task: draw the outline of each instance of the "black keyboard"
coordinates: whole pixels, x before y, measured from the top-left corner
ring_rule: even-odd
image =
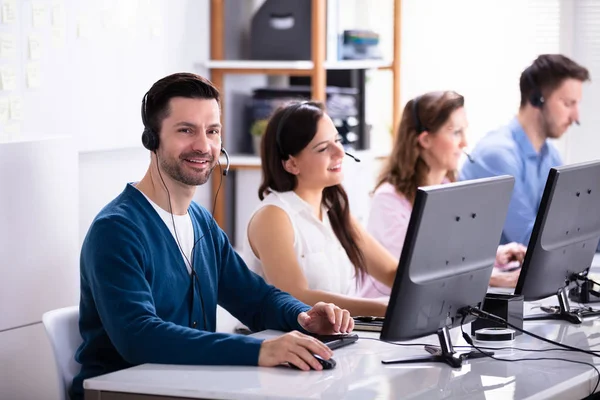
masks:
[[[354,330],[361,331],[368,331],[381,332],[383,327],[384,321],[383,317],[362,316],[354,317]]]
[[[359,338],[357,334],[349,333],[351,334],[344,334],[322,335],[312,334],[310,335],[321,341],[325,344],[332,350],[338,349],[338,348],[346,346],[356,342]]]

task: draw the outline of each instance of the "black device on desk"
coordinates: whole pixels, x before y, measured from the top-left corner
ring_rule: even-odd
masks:
[[[600,237],[600,160],[551,168],[547,180],[517,285],[514,294],[523,295],[525,302],[546,298],[554,295],[558,297],[559,307],[542,308],[544,314],[525,317],[525,320],[559,319],[578,324],[582,322],[582,317],[600,315],[600,311],[591,310],[587,307],[580,309],[571,309],[568,299],[568,290],[578,281],[587,283],[587,272],[591,265]]]
[[[436,354],[396,360],[384,360],[383,363],[444,362],[453,367],[460,367],[464,358],[478,358],[486,355],[476,351],[458,356],[454,352],[448,329],[472,321],[475,317],[468,316],[465,310],[469,307],[480,308],[485,297],[514,184],[514,177],[501,176],[434,186],[422,187],[418,189],[380,337],[384,341],[402,341],[437,334],[440,346]]]
[[[320,363],[323,368],[323,370],[329,370],[334,368],[337,364],[337,362],[332,358],[328,358],[330,359],[326,360],[319,356],[315,354],[313,355],[315,359]],[[292,363],[288,363],[289,366],[294,369],[299,369],[297,370],[301,369]]]
[[[384,317],[364,316],[353,316],[354,324],[354,329],[358,331],[370,331],[381,332],[383,325],[384,321]]]
[[[575,302],[580,303],[591,303],[600,302],[600,293],[596,287],[598,286],[591,280],[589,280],[583,282],[583,283],[574,287],[569,290],[569,299]],[[587,273],[583,275],[587,276]]]
[[[310,333],[312,334],[309,334],[322,342],[326,345],[332,350],[333,350],[355,343],[359,339],[358,335],[353,333],[345,334],[320,335],[319,335]]]
[[[358,335],[352,333],[346,334],[340,334],[322,335],[311,333],[309,335],[321,341],[332,350],[333,350],[355,343],[359,339]],[[315,354],[314,355],[315,359],[320,363],[324,370],[334,369],[337,363],[333,358],[326,360]],[[299,369],[297,366],[291,363],[288,363],[290,367],[295,369]]]

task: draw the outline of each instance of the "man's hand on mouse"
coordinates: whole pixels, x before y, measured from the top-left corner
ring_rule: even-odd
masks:
[[[324,335],[328,334],[347,333],[351,332],[354,327],[354,322],[349,312],[331,303],[317,302],[309,311],[298,314],[298,322],[306,331],[314,333]]]
[[[297,331],[293,331],[273,339],[264,340],[260,347],[258,365],[266,367],[271,367],[286,363],[290,363],[302,370],[307,371],[311,369],[318,370],[323,370],[322,366],[312,354],[317,354],[326,360],[330,359],[333,353],[324,343],[310,336],[301,333]]]

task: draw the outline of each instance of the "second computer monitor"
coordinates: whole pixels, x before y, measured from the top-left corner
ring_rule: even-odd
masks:
[[[381,339],[389,341],[403,341],[438,333],[444,357],[437,359],[421,359],[425,361],[444,361],[451,364],[455,361],[448,356],[452,351],[450,343],[445,344],[447,329],[459,325],[463,319],[462,309],[469,306],[480,307],[485,297],[493,267],[514,184],[514,177],[501,176],[427,187],[418,189],[382,330]],[[418,360],[401,360],[398,362],[414,362]],[[469,322],[473,317],[467,317],[465,322]]]
[[[600,160],[551,168],[541,200],[540,205],[516,288],[514,293],[523,295],[526,302],[558,295],[561,311],[556,313],[555,318],[569,320],[576,323],[581,321],[576,315],[569,314],[567,295],[567,290],[570,283],[578,278],[580,273],[585,272],[590,268],[600,237]]]

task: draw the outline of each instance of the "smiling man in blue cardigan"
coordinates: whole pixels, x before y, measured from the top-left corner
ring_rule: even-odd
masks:
[[[219,92],[208,80],[193,74],[179,73],[165,77],[154,84],[142,101],[143,144],[151,153],[151,163],[141,182],[127,184],[123,192],[104,208],[94,220],[83,243],[80,262],[81,268],[80,330],[83,342],[75,355],[82,371],[75,377],[70,393],[72,399],[83,398],[83,380],[92,377],[144,363],[275,366],[287,362],[305,370],[322,368],[312,354],[329,359],[332,353],[323,343],[298,331],[326,334],[352,331],[353,323],[348,312],[332,304],[320,303],[311,308],[265,282],[246,267],[208,211],[192,201],[197,186],[207,182],[221,152]],[[217,303],[255,331],[273,329],[291,332],[274,339],[263,340],[247,336],[215,332]]]

